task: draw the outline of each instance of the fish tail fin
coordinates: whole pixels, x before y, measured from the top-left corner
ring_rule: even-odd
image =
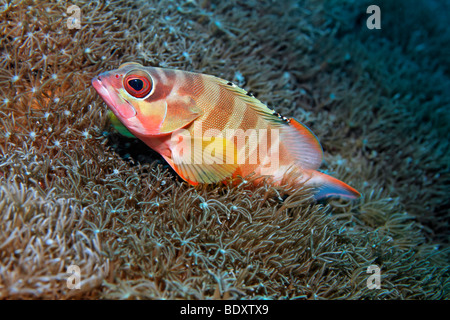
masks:
[[[315,195],[315,199],[318,200],[323,198],[335,196],[350,199],[356,199],[361,198],[361,194],[357,190],[343,182],[333,177],[315,170],[306,184],[314,186],[317,190],[317,193]]]

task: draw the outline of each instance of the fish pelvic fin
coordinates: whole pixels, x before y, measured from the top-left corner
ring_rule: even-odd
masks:
[[[127,126],[123,125],[121,121],[115,116],[113,112],[109,111],[107,113],[113,127],[122,135],[129,138],[137,138],[125,127]]]

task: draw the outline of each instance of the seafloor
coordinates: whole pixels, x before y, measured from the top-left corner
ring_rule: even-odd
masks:
[[[447,1],[374,0],[366,1],[203,1],[0,1],[0,298],[61,299],[71,298],[96,299],[223,299],[449,299],[449,138],[450,38],[448,30],[449,6]],[[255,188],[246,180],[234,187],[219,185],[192,187],[181,181],[159,156],[135,140],[122,137],[110,126],[104,103],[91,86],[92,76],[128,61],[212,74],[235,82],[287,117],[294,116],[309,126],[319,138],[325,151],[323,170],[355,187],[365,195],[360,201],[330,200],[315,204],[311,189],[287,190],[266,185]],[[368,29],[366,8],[373,3],[381,9],[381,29]],[[380,286],[372,290],[368,284],[370,266],[381,268]],[[80,27],[74,29],[77,11],[67,12],[72,3],[80,8]],[[70,289],[77,279],[67,277],[80,268],[80,289]]]

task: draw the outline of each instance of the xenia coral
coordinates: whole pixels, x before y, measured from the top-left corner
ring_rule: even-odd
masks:
[[[3,1],[0,8],[0,298],[166,299],[180,298],[191,299],[440,299],[449,297],[448,206],[449,165],[448,62],[448,34],[443,33],[439,19],[428,19],[434,10],[426,1],[414,1],[422,15],[413,15],[409,5],[394,7],[389,1],[381,2],[385,26],[381,31],[366,30],[364,18],[369,1],[281,1],[275,5],[272,1]],[[89,84],[94,75],[129,61],[206,73],[236,81],[283,114],[296,117],[316,131],[326,151],[323,169],[355,186],[365,197],[356,203],[332,200],[327,203],[313,203],[311,190],[266,185],[252,186],[250,177],[244,177],[233,187],[226,185],[186,186],[159,157],[136,140],[119,136],[111,127],[103,103]],[[373,264],[381,268],[381,289],[367,288],[368,268]],[[76,265],[80,272],[80,289],[70,289],[68,267]],[[80,10],[80,28],[68,29],[68,22],[74,15],[66,9],[75,3]],[[390,21],[399,14],[424,20],[419,29],[406,17],[401,26]],[[433,2],[445,14],[446,3]]]

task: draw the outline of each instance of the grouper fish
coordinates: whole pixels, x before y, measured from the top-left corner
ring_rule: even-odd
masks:
[[[292,186],[311,186],[316,189],[315,198],[319,199],[334,196],[351,199],[356,199],[361,196],[358,191],[341,181],[319,171],[323,156],[323,150],[317,138],[309,128],[294,118],[287,118],[269,108],[250,93],[231,82],[214,76],[165,68],[147,67],[137,63],[132,62],[121,65],[118,69],[102,73],[92,80],[93,86],[111,110],[117,123],[123,125],[128,131],[162,156],[181,178],[193,185],[201,183],[216,183],[238,176],[245,177],[251,174],[267,178],[271,184],[280,184],[288,179]]]

